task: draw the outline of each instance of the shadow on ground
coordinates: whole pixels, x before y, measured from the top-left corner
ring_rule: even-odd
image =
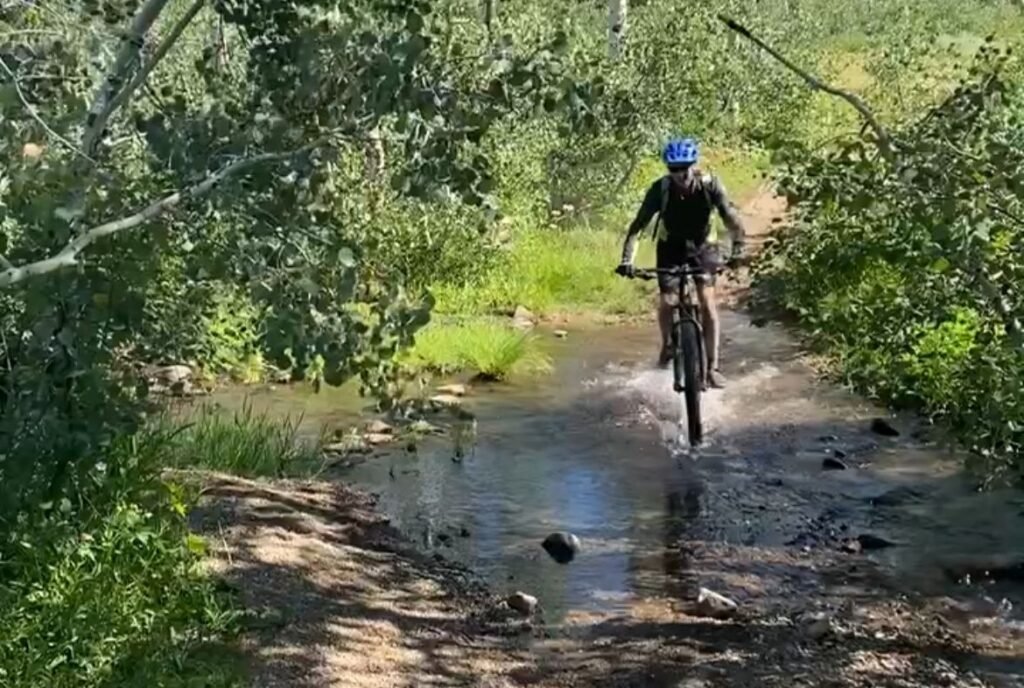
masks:
[[[262,483],[214,475],[210,480],[195,525],[215,543],[223,576],[239,590],[246,607],[258,613],[244,640],[256,686],[489,686],[493,688],[520,686],[698,687],[713,686],[1018,686],[1024,660],[1013,642],[975,644],[940,599],[895,600],[881,588],[869,562],[851,568],[849,559],[836,555],[800,556],[786,550],[675,540],[684,530],[667,537],[662,555],[685,564],[703,582],[759,598],[759,604],[744,604],[737,619],[721,622],[689,616],[688,594],[640,602],[627,614],[614,617],[578,615],[553,628],[508,620],[493,612],[496,602],[460,568],[409,550],[388,524],[373,514],[373,499],[336,484],[289,482]]]

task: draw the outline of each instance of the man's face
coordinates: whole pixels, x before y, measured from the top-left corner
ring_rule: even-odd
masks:
[[[692,169],[692,165],[687,164],[685,165],[670,165],[668,168],[668,172],[675,182],[685,182],[689,177]]]

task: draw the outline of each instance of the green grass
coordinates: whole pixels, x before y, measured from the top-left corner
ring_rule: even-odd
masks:
[[[541,351],[537,338],[533,335],[517,331],[506,325],[490,320],[481,319],[459,324],[433,323],[416,335],[416,343],[405,355],[405,362],[414,367],[444,373],[471,371],[482,378],[492,380],[502,380],[517,374],[530,374],[550,371],[550,359]]]
[[[528,231],[517,237],[514,246],[506,260],[480,281],[463,287],[439,285],[433,290],[437,300],[436,312],[441,314],[482,315],[511,309],[520,304],[538,314],[566,311],[590,311],[627,314],[641,311],[647,305],[637,285],[617,277],[613,272],[621,252],[622,234],[605,231],[563,230],[549,229]],[[649,261],[653,252],[649,241],[641,246],[641,261]]]
[[[267,477],[298,473],[314,469],[320,462],[321,440],[304,440],[299,433],[300,419],[270,417],[265,414],[256,414],[247,401],[241,409],[230,414],[211,406],[204,406],[174,433],[171,442],[171,465],[178,468],[195,467],[253,477]]]

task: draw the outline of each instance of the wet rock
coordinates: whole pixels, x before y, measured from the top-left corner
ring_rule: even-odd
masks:
[[[437,536],[438,541],[445,545],[449,545],[451,541],[451,536],[446,533],[439,533]]]
[[[437,393],[440,395],[444,395],[456,397],[464,397],[468,392],[467,386],[462,384],[447,384],[449,385],[444,385],[437,388]]]
[[[701,588],[698,595],[695,608],[696,613],[700,616],[718,619],[726,619],[735,616],[739,609],[738,604],[734,601],[725,596],[705,588]]]
[[[460,398],[454,395],[444,394],[439,394],[430,398],[431,404],[436,408],[456,408],[460,406],[462,402]]]
[[[868,551],[884,549],[896,546],[896,543],[872,534],[860,534],[855,538],[863,551]]]
[[[533,328],[535,326],[537,319],[533,313],[521,305],[516,307],[512,317],[513,321],[513,327],[524,330]]]
[[[887,437],[896,437],[900,435],[900,433],[888,420],[881,418],[875,418],[871,424],[871,431],[876,434]]]
[[[568,331],[563,329],[554,330],[553,334],[556,338],[561,339],[566,339],[568,336]]]
[[[188,365],[170,365],[154,369],[151,374],[151,378],[166,385],[171,386],[182,382],[191,380],[193,376],[193,371]]]
[[[471,533],[469,529],[465,527],[461,527],[459,532],[459,536],[463,538],[467,538],[471,537]]]
[[[423,435],[432,434],[443,434],[443,430],[440,428],[424,420],[417,420],[408,426],[409,430],[414,433]]]
[[[848,465],[839,458],[833,457],[828,457],[823,460],[822,466],[824,470],[847,470]]]
[[[380,420],[373,420],[365,428],[367,434],[380,435],[389,435],[393,433],[394,429],[392,426],[385,422]]]
[[[833,449],[833,455],[836,459],[843,460],[848,458],[848,453],[844,451],[839,449]]]
[[[538,599],[530,595],[517,591],[504,600],[509,607],[523,616],[529,617],[533,615],[538,605]]]
[[[840,439],[835,435],[824,435],[819,437],[819,441],[823,443],[829,443],[836,442]]]
[[[568,564],[573,560],[580,550],[580,542],[577,536],[570,533],[562,532],[550,534],[542,543],[542,547],[558,564]]]
[[[813,612],[804,616],[801,620],[801,627],[805,636],[812,640],[817,641],[822,639],[832,633],[834,629],[832,620],[828,614],[824,612]]]

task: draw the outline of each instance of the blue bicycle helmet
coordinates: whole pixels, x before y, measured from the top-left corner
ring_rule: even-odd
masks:
[[[691,138],[682,138],[680,139],[671,139],[664,147],[662,156],[665,163],[670,166],[675,165],[690,165],[697,162],[699,155],[699,148],[697,142]]]

